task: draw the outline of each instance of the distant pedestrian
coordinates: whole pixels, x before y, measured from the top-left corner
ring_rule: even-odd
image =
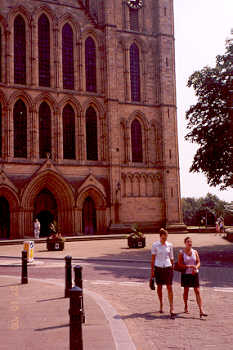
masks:
[[[220,230],[220,237],[223,232],[224,235],[224,230],[225,232],[224,227],[224,218],[222,217],[220,217],[220,224],[219,222]]]
[[[183,296],[184,304],[184,312],[188,314],[188,302],[189,288],[193,288],[196,296],[196,300],[199,307],[200,314],[200,318],[208,316],[203,310],[202,299],[200,294],[199,281],[199,277],[200,259],[197,251],[192,248],[192,240],[190,237],[186,237],[184,241],[185,245],[185,248],[179,252],[178,261],[180,266],[185,268],[185,272],[181,274],[181,286],[184,287],[184,292]]]
[[[152,248],[151,273],[151,281],[155,276],[155,280],[157,285],[157,293],[159,300],[160,304],[160,308],[159,312],[163,314],[163,300],[162,289],[163,285],[166,285],[168,293],[168,298],[170,306],[170,315],[171,319],[175,319],[175,315],[173,309],[173,291],[172,287],[173,273],[173,263],[174,259],[173,250],[173,245],[167,241],[168,233],[165,229],[161,228],[160,231],[160,240],[153,243]]]
[[[218,218],[216,221],[216,234],[215,235],[219,233],[220,233],[220,223]]]
[[[38,219],[36,218],[34,222],[34,237],[35,239],[39,239],[40,231],[40,223]]]

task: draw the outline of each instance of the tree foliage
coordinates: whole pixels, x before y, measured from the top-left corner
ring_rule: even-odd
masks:
[[[227,203],[221,200],[216,196],[209,193],[205,197],[201,197],[197,199],[189,197],[185,198],[182,198],[182,202],[183,218],[185,224],[189,226],[199,226],[202,218],[207,216],[207,225],[214,225],[217,218],[221,216],[225,217],[227,213],[224,208]]]
[[[198,144],[199,146],[195,155],[190,171],[193,172],[202,172],[207,176],[207,180],[210,186],[221,185],[222,189],[229,187],[233,187],[233,40],[228,40],[226,44],[226,50],[224,55],[217,56],[216,61],[216,65],[214,68],[206,67],[199,71],[194,72],[189,78],[187,86],[193,88],[197,97],[197,103],[191,106],[186,113],[186,118],[188,121],[188,126],[189,131],[185,138],[190,141]]]

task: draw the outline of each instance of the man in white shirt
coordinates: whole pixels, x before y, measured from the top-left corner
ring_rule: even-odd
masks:
[[[156,241],[152,246],[151,274],[151,279],[155,277],[156,282],[157,286],[157,293],[159,298],[160,304],[160,313],[163,313],[163,305],[162,286],[165,285],[167,286],[169,305],[170,303],[170,316],[173,320],[175,317],[173,310],[173,292],[172,288],[173,270],[174,255],[173,252],[173,246],[171,243],[167,242],[168,232],[162,228],[160,230],[160,241]]]

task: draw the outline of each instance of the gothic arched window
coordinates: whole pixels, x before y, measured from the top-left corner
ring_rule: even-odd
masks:
[[[49,87],[50,85],[50,24],[48,19],[46,15],[42,14],[39,19],[38,24],[38,43],[39,65],[39,85]]]
[[[63,88],[66,89],[74,89],[74,62],[73,41],[73,31],[71,27],[67,22],[63,27],[62,32],[62,58],[63,78]]]
[[[46,158],[48,153],[51,154],[51,111],[49,106],[46,102],[42,102],[39,108],[39,157],[42,158]]]
[[[27,158],[27,109],[24,103],[20,98],[16,103],[15,103],[13,112],[14,136],[14,157],[21,158]]]
[[[94,40],[90,37],[88,37],[85,42],[85,59],[86,79],[86,90],[90,92],[96,92],[96,48]]]
[[[2,29],[0,25],[0,82],[2,82]]]
[[[131,89],[131,100],[134,101],[140,101],[140,69],[139,54],[139,50],[136,44],[135,43],[131,45],[130,50],[130,69]]]
[[[73,108],[68,104],[64,107],[63,112],[63,155],[64,159],[75,159],[75,114]]]
[[[98,147],[97,122],[97,118],[95,110],[91,107],[89,107],[86,112],[86,144],[87,160],[98,160]]]
[[[2,157],[2,107],[0,103],[0,157]]]
[[[19,15],[15,18],[14,23],[14,82],[17,84],[26,84],[26,33],[25,22],[22,16],[20,15]]]
[[[143,158],[142,141],[142,133],[141,126],[140,122],[136,119],[132,122],[131,127],[131,137],[132,155],[132,162],[143,162]]]

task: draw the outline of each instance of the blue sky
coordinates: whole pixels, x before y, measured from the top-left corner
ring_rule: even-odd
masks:
[[[216,195],[221,199],[229,202],[233,201],[233,189],[220,192],[219,188],[209,187],[206,178],[203,174],[197,174],[189,173],[189,169],[192,163],[193,158],[197,146],[184,140],[184,137],[187,132],[185,117],[185,112],[191,104],[195,103],[194,91],[186,86],[188,78],[194,71],[202,68],[207,65],[214,66],[217,54],[223,54],[225,50],[225,40],[230,37],[231,30],[233,27],[233,0],[174,0],[175,24],[176,60],[177,101],[178,134],[179,140],[179,157],[180,163],[181,197],[199,197],[204,196],[209,192]]]

